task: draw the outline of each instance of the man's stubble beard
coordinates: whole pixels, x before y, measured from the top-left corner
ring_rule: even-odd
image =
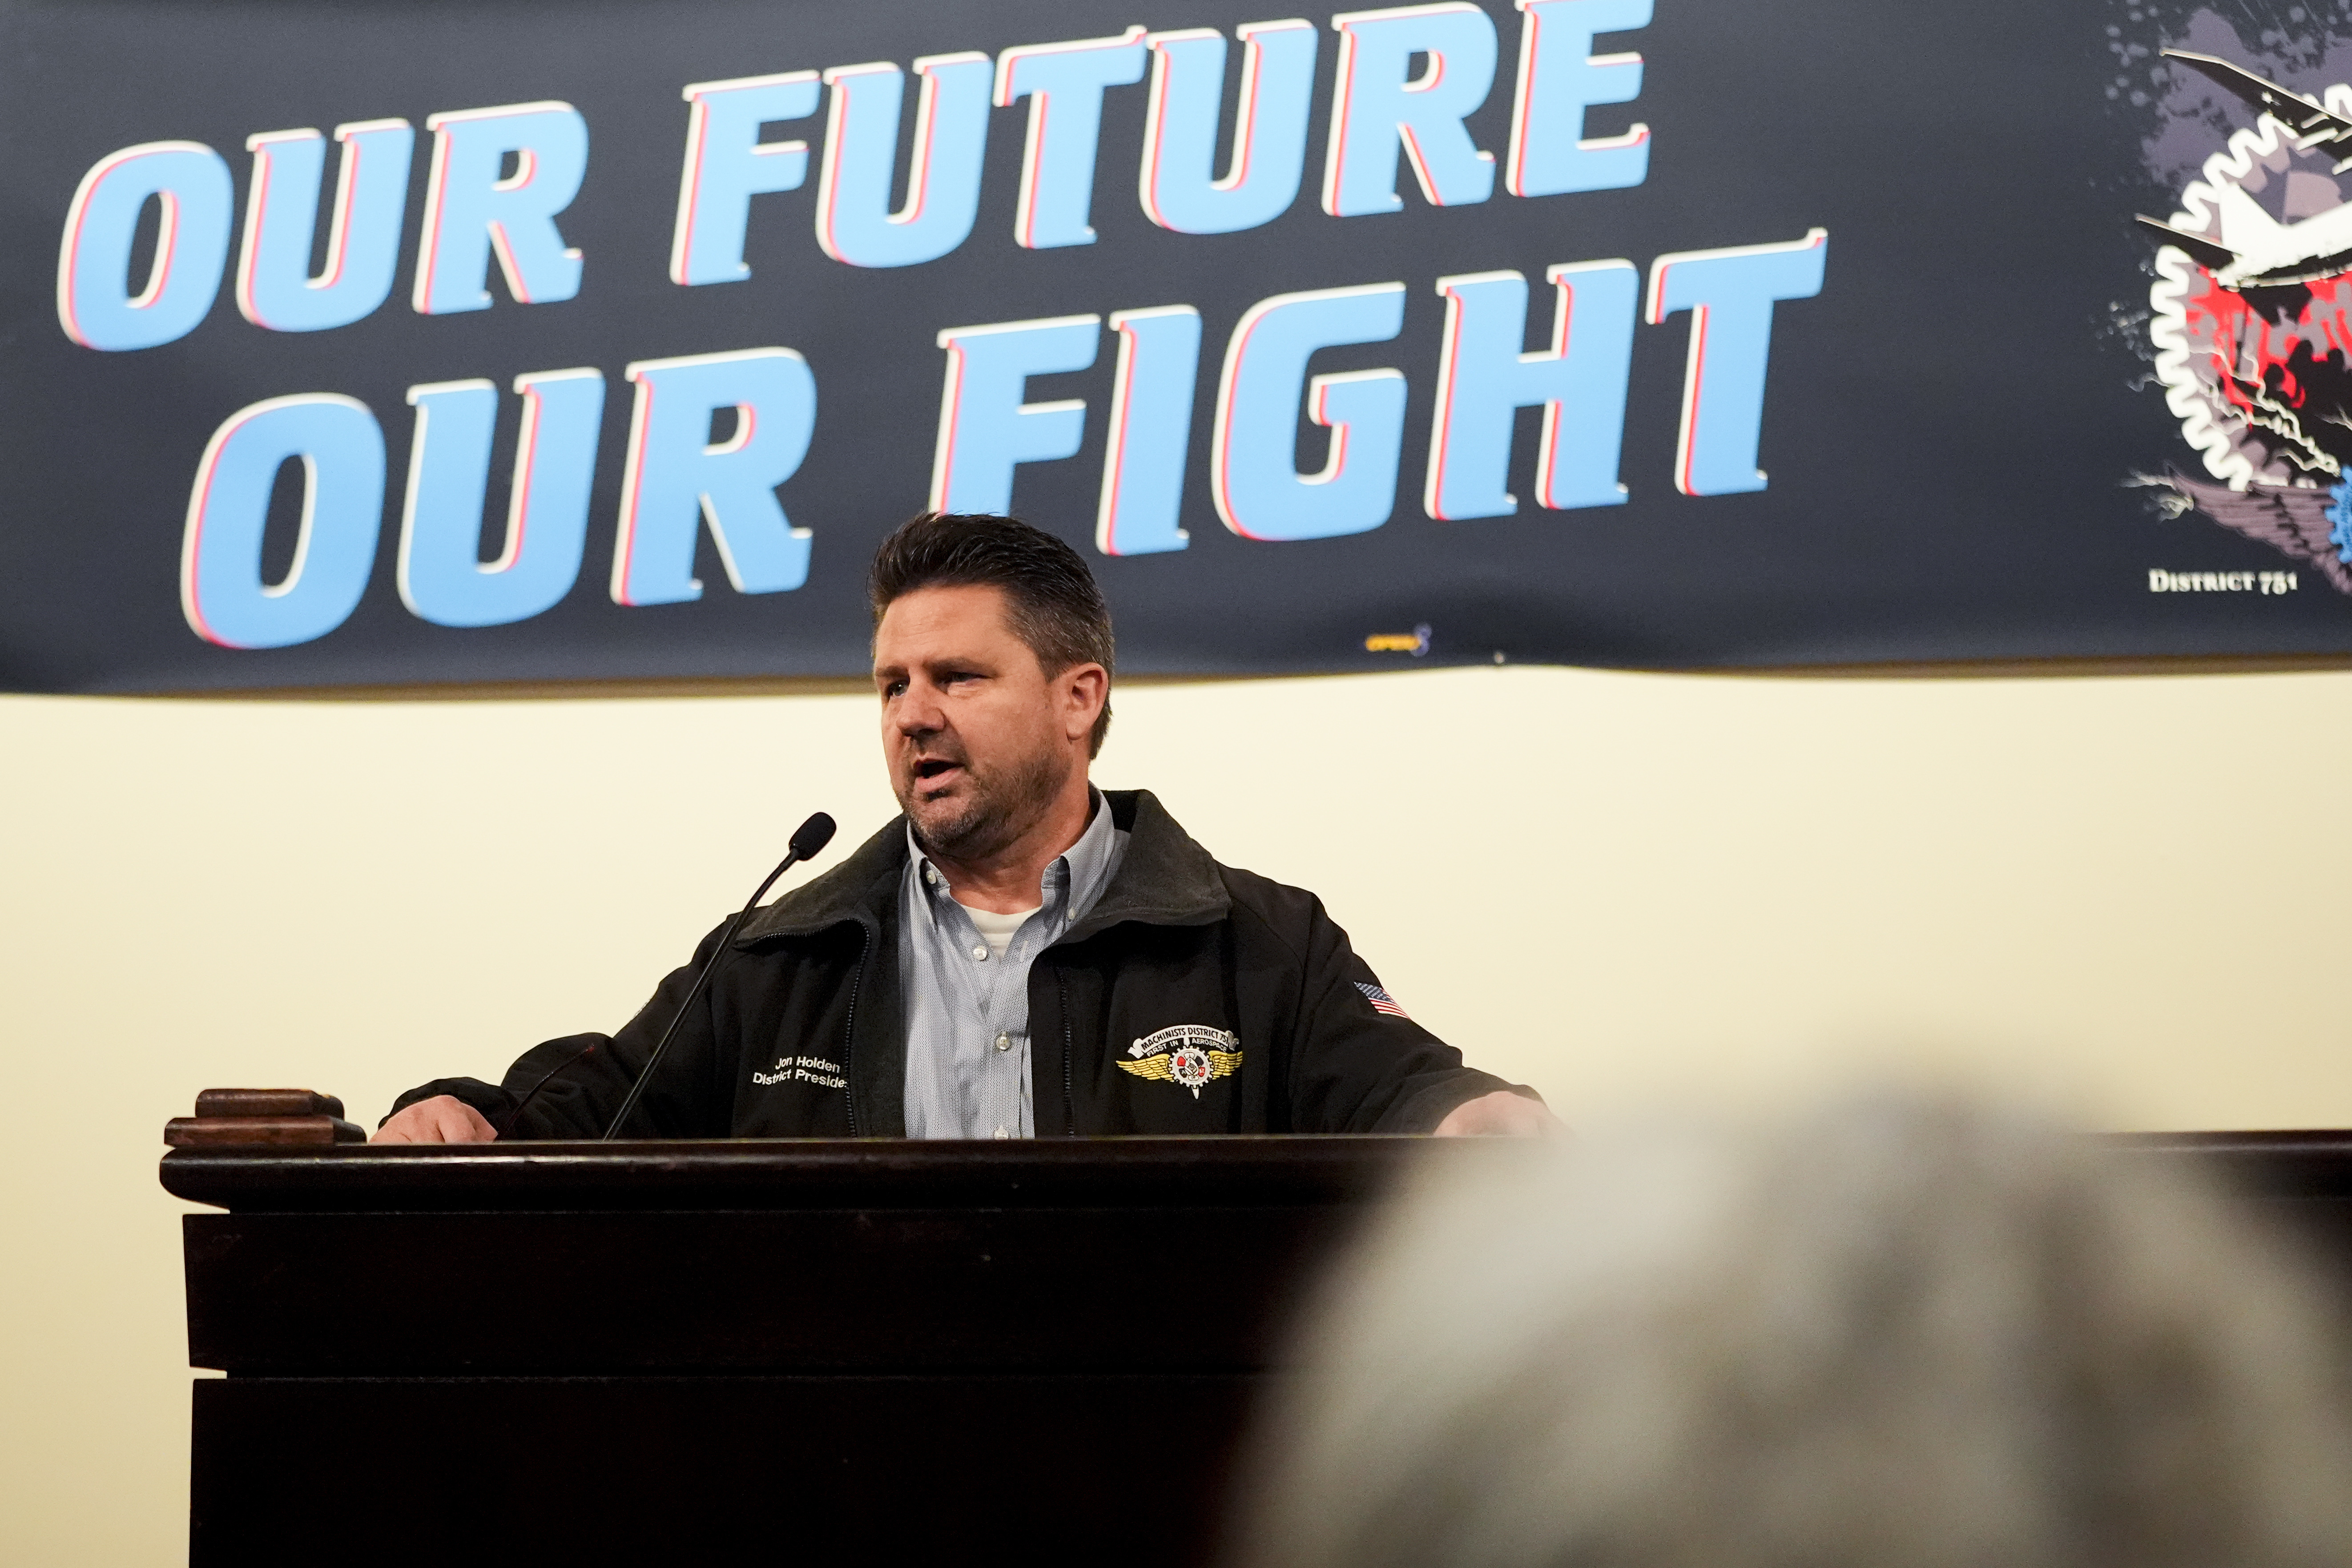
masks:
[[[928,855],[966,863],[986,859],[1007,847],[1043,817],[1068,774],[1066,760],[1050,750],[1040,750],[1002,773],[981,773],[967,758],[963,762],[968,795],[954,816],[928,825],[914,811],[913,793],[920,781],[910,780],[908,795],[900,796],[919,847]]]

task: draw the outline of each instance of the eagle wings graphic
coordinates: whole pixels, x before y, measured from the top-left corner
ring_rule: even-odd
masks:
[[[1125,1058],[1114,1058],[1120,1068],[1138,1079],[1169,1082],[1191,1091],[1196,1100],[1206,1085],[1236,1073],[1244,1058],[1238,1038],[1228,1032],[1196,1025],[1180,1025],[1135,1040]]]

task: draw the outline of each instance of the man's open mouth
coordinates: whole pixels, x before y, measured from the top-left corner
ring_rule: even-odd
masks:
[[[916,763],[913,775],[919,781],[929,781],[945,774],[958,768],[961,764],[952,761],[941,759],[926,759]]]

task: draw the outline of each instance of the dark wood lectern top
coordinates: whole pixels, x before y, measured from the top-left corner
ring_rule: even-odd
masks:
[[[1511,1157],[1507,1142],[1380,1136],[1213,1136],[1040,1141],[759,1140],[670,1142],[532,1142],[469,1145],[209,1146],[176,1149],[162,1160],[162,1184],[176,1196],[243,1213],[323,1213],[655,1209],[765,1210],[934,1207],[1015,1208],[1080,1206],[1138,1208],[1360,1204],[1378,1195],[1410,1167]]]
[[[656,1209],[771,1210],[832,1208],[1118,1206],[1142,1208],[1361,1204],[1381,1194],[1409,1170],[1512,1156],[1511,1141],[1376,1136],[1221,1136],[1018,1141],[775,1140],[538,1142],[467,1145],[227,1145],[177,1148],[162,1160],[161,1182],[173,1195],[241,1214]],[[2122,1153],[2218,1174],[2269,1196],[2352,1197],[2352,1130],[2105,1134],[2098,1142]]]
[[[2188,1172],[2218,1179],[2256,1197],[2352,1198],[2352,1130],[2306,1130],[2144,1132],[2103,1135],[2098,1141],[2116,1151],[2178,1165]]]

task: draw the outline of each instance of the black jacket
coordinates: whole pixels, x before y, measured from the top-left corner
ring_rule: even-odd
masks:
[[[1087,916],[1034,960],[1028,977],[1034,1121],[1038,1135],[1428,1131],[1456,1104],[1509,1084],[1463,1066],[1459,1053],[1406,1018],[1377,1011],[1362,988],[1379,983],[1313,895],[1213,861],[1147,792],[1105,792],[1117,827],[1132,834],[1116,875]],[[903,820],[894,820],[842,864],[751,915],[623,1131],[635,1137],[902,1136],[905,1027],[897,965],[901,880],[908,854]],[[473,1079],[442,1079],[404,1093],[394,1109],[435,1094],[456,1094],[515,1138],[598,1137],[719,939],[714,931],[617,1037],[577,1036],[545,1042],[520,1058],[499,1087]],[[1173,1075],[1150,1058],[1190,1038],[1218,1053],[1218,1074],[1202,1082],[1200,1055]],[[555,1075],[509,1132],[505,1122],[532,1083],[592,1040],[601,1048]]]

